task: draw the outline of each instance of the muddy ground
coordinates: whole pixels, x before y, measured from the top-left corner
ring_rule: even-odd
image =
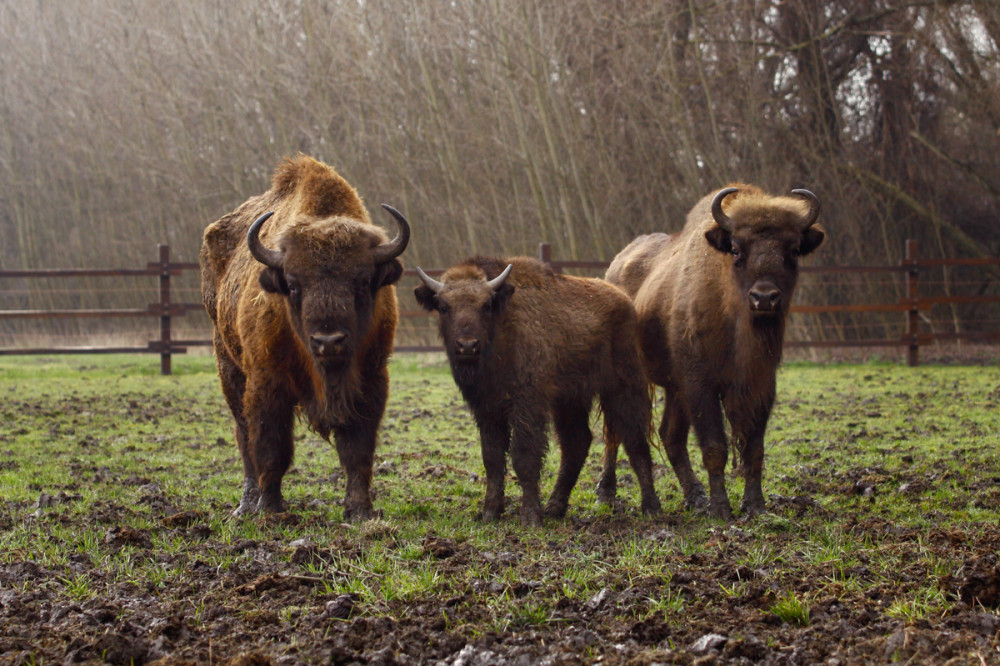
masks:
[[[733,553],[746,548],[748,539],[738,527],[718,530],[719,549],[711,556],[678,554],[665,563],[672,576],[627,581],[608,571],[607,586],[585,601],[560,597],[545,624],[477,634],[467,628],[492,620],[483,603],[491,597],[508,594],[529,603],[533,595],[559,595],[557,579],[564,564],[553,551],[550,567],[537,567],[511,586],[483,578],[412,601],[374,605],[353,596],[318,593],[316,577],[307,574],[296,564],[364,548],[364,542],[292,545],[274,540],[219,544],[198,514],[174,514],[163,517],[162,527],[193,541],[190,553],[167,557],[144,546],[147,534],[115,527],[116,515],[128,509],[110,505],[92,519],[107,525],[106,540],[132,544],[136,558],[150,558],[169,566],[184,562],[183,581],[165,590],[133,583],[105,584],[103,573],[84,557],[73,557],[68,569],[54,570],[25,560],[0,566],[0,661],[13,664],[48,663],[413,664],[670,664],[747,663],[775,664],[948,663],[998,663],[998,615],[992,610],[1000,600],[1000,573],[994,553],[1000,552],[1000,528],[970,549],[960,548],[963,538],[940,530],[922,534],[875,521],[859,522],[854,528],[877,539],[883,548],[941,551],[943,558],[964,550],[968,565],[946,592],[967,600],[956,602],[945,617],[911,623],[885,615],[883,602],[894,597],[893,585],[922,584],[928,572],[918,569],[900,571],[896,582],[868,586],[864,594],[827,595],[810,603],[808,626],[798,626],[781,621],[769,610],[775,599],[772,573],[733,565]],[[520,543],[508,543],[509,551],[486,552],[428,534],[425,554],[443,573],[481,560],[498,569],[519,558]],[[579,525],[588,546],[600,551],[634,530],[632,521],[609,519]],[[685,600],[683,618],[622,619],[622,611],[638,616],[651,599],[674,595]],[[199,552],[221,548],[249,556],[237,570],[217,571],[199,558]],[[100,593],[85,602],[66,598],[60,580],[81,575],[90,576]],[[797,586],[803,593],[813,589],[813,578],[835,576],[821,567],[801,567]],[[649,530],[648,539],[670,538],[668,521]],[[736,596],[728,596],[722,588],[740,580],[748,583]],[[861,567],[845,576],[867,582],[873,574]]]
[[[14,446],[19,429],[30,431],[79,405],[69,464],[75,479],[31,485],[34,501],[4,499],[0,507],[0,530],[10,538],[0,566],[0,663],[332,664],[732,664],[1000,663],[1000,522],[993,520],[935,524],[934,476],[900,466],[768,472],[770,515],[749,523],[720,523],[679,511],[679,494],[664,491],[666,514],[649,520],[638,516],[631,496],[610,512],[578,500],[565,521],[552,521],[541,530],[520,530],[511,511],[489,539],[462,529],[439,535],[439,524],[390,505],[386,489],[435,475],[438,451],[407,455],[383,447],[376,484],[386,515],[361,526],[333,525],[310,493],[292,498],[290,513],[252,520],[254,538],[242,538],[230,525],[228,500],[202,497],[171,481],[185,470],[174,465],[152,466],[136,474],[90,453],[102,440],[82,424],[105,408],[156,428],[204,409],[197,398],[175,398],[162,407],[120,408],[120,403],[46,396],[6,402],[0,450],[0,470],[30,472]],[[393,569],[369,570],[373,550],[419,567],[433,580],[416,595],[391,594]],[[966,489],[943,500],[961,506],[998,503],[999,466],[954,486]],[[810,551],[800,531],[824,525],[844,543],[861,545],[848,556],[821,557]],[[930,514],[922,525],[893,519],[873,507],[887,495],[927,502]],[[330,487],[333,498],[342,493],[339,472],[313,468],[307,460],[289,483]],[[192,441],[189,446],[215,453],[211,460],[235,480],[234,453],[227,441]],[[400,438],[403,424],[436,418],[433,413],[396,408],[386,418]],[[445,471],[482,486],[474,450]],[[568,584],[569,573],[585,556],[587,589]],[[479,498],[473,495],[445,509],[472,514]],[[362,580],[382,594],[343,591],[350,580]],[[775,612],[782,598],[805,600],[798,612]],[[671,488],[668,468],[657,464],[658,488]],[[624,564],[632,553],[650,565],[637,572]],[[915,602],[901,610],[898,599],[930,599],[924,609]],[[101,483],[122,493],[88,493]],[[215,405],[207,411],[226,429],[222,413]],[[50,430],[53,438],[65,438],[67,426]]]

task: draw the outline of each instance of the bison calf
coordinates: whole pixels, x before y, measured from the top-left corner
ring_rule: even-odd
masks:
[[[724,481],[727,448],[722,409],[730,422],[733,447],[741,454],[745,481],[742,510],[751,515],[765,510],[761,484],[764,434],[775,397],[775,373],[781,357],[786,316],[797,279],[799,259],[817,249],[826,234],[816,222],[819,210],[818,198],[806,190],[792,190],[796,196],[772,196],[751,185],[739,184],[705,196],[690,212],[683,230],[674,237],[661,233],[638,237],[613,260],[605,277],[632,297],[639,317],[641,355],[650,380],[665,388],[666,404],[659,431],[689,507],[705,506],[704,489],[693,473],[687,450],[688,426],[694,425],[709,478],[711,515],[724,518],[732,517]]]
[[[387,206],[401,229],[392,242],[381,228],[373,224],[356,191],[330,167],[303,155],[277,167],[270,190],[253,198],[206,228],[201,253],[203,301],[215,326],[214,345],[223,392],[235,421],[235,435],[243,461],[243,494],[235,514],[283,510],[281,482],[293,456],[293,421],[297,411],[324,438],[334,435],[337,451],[347,477],[345,517],[359,520],[373,515],[369,490],[377,431],[388,396],[388,363],[398,316],[394,284],[403,272],[398,257],[408,244],[409,227],[402,215]]]
[[[653,486],[652,464],[648,442],[650,399],[638,355],[635,311],[624,293],[600,280],[555,275],[545,264],[530,258],[503,260],[476,257],[449,268],[438,282],[418,270],[424,284],[414,289],[417,300],[426,310],[439,312],[439,328],[456,382],[473,413],[480,431],[487,486],[482,516],[485,521],[497,520],[503,511],[505,464],[507,451],[522,490],[521,523],[539,526],[542,516],[539,494],[540,469],[547,446],[547,423],[552,416],[562,456],[557,481],[545,508],[545,514],[562,518],[591,444],[589,415],[595,394],[600,399],[608,442],[623,443],[641,488],[641,507],[644,513],[658,513],[660,505]]]

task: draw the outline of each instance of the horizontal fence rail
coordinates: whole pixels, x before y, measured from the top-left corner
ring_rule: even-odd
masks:
[[[920,296],[921,272],[931,268],[1000,266],[1000,258],[934,259],[919,259],[917,241],[907,240],[903,258],[898,265],[866,266],[803,266],[799,271],[804,274],[843,274],[856,275],[880,273],[900,275],[904,280],[905,295],[893,303],[867,304],[809,304],[793,305],[790,312],[806,314],[903,313],[906,327],[900,337],[839,340],[788,340],[785,346],[805,348],[870,347],[905,347],[908,365],[919,365],[920,346],[940,341],[962,341],[995,343],[1000,341],[1000,330],[934,333],[920,330],[920,314],[935,306],[963,304],[1000,304],[1000,295],[964,295]],[[169,245],[161,244],[158,248],[158,259],[139,269],[56,269],[0,270],[0,279],[155,277],[158,282],[158,299],[144,308],[0,310],[0,320],[27,319],[141,317],[159,318],[159,337],[142,346],[88,346],[0,348],[0,355],[121,353],[153,353],[161,355],[161,374],[171,374],[171,355],[187,352],[188,347],[213,345],[210,339],[173,339],[172,334],[172,319],[205,309],[201,302],[172,302],[171,297],[171,278],[199,268],[196,262],[171,262]],[[551,245],[541,242],[538,257],[555,271],[576,270],[604,271],[610,263],[605,261],[569,260],[553,260]],[[395,346],[396,352],[440,352],[444,348],[436,345],[404,345]],[[433,317],[431,313],[421,310],[402,309],[399,316],[410,319]],[[440,275],[444,269],[425,269],[428,276]],[[404,276],[417,278],[415,269],[405,269]]]

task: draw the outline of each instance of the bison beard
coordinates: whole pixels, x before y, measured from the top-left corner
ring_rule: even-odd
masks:
[[[498,520],[504,509],[504,482],[507,453],[522,490],[520,517],[523,525],[541,524],[539,478],[547,443],[546,425],[552,417],[562,455],[558,476],[544,513],[562,518],[592,441],[588,416],[596,395],[604,412],[607,441],[623,443],[641,488],[643,512],[656,514],[660,507],[653,485],[648,436],[650,402],[638,356],[635,312],[625,296],[601,281],[556,275],[542,263],[522,257],[506,261],[476,257],[447,270],[439,283],[417,269],[424,283],[414,293],[422,307],[439,313],[439,332],[445,344],[454,378],[477,421],[488,484],[481,517],[486,521]]]
[[[333,435],[340,460],[346,472],[345,517],[358,520],[372,515],[370,485],[376,437],[388,394],[388,362],[398,315],[394,285],[403,272],[398,258],[409,240],[409,225],[399,212],[385,206],[400,228],[392,242],[370,219],[356,192],[330,167],[303,155],[279,165],[270,188],[206,228],[201,252],[203,300],[215,326],[215,349],[223,391],[232,412],[244,471],[243,495],[234,514],[285,509],[280,485],[294,455],[292,430],[297,413],[325,439]]]
[[[707,195],[690,211],[684,228],[678,235],[653,234],[637,238],[611,262],[605,279],[621,287],[634,301],[640,322],[640,344],[644,365],[651,382],[665,388],[665,408],[659,432],[689,507],[704,508],[718,518],[733,516],[725,489],[724,472],[730,444],[739,454],[745,485],[741,509],[750,516],[766,509],[761,486],[765,431],[775,396],[775,373],[781,358],[785,320],[797,279],[799,258],[811,253],[824,241],[825,233],[816,222],[819,210],[818,198],[806,190],[792,190],[793,197],[768,195],[755,186],[741,184]],[[694,426],[709,478],[710,498],[692,470],[687,450],[688,430]],[[731,440],[727,444],[724,417],[731,426]]]

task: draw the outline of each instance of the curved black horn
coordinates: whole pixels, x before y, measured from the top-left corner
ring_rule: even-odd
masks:
[[[513,267],[512,263],[508,265],[501,274],[486,283],[494,292],[502,286],[509,276]]]
[[[404,251],[408,244],[410,236],[410,228],[408,223],[404,216],[397,210],[388,204],[381,204],[381,206],[391,214],[396,220],[399,226],[399,232],[395,238],[387,243],[383,243],[373,250],[373,256],[376,264],[384,263],[397,257]]]
[[[444,287],[443,283],[435,280],[427,275],[419,266],[416,270],[419,277],[422,281],[434,294],[438,294]]]
[[[711,210],[713,218],[720,228],[730,233],[733,233],[733,223],[729,217],[722,211],[722,201],[729,195],[738,192],[738,188],[732,187],[728,187],[719,191],[714,198],[711,205]]]
[[[266,247],[262,243],[259,238],[259,234],[263,223],[269,219],[274,213],[271,211],[260,216],[250,227],[247,233],[247,241],[248,247],[252,255],[256,260],[269,267],[279,269],[282,267],[282,261],[283,253]]]
[[[794,189],[791,193],[801,196],[809,201],[810,209],[800,228],[801,231],[804,231],[816,223],[820,209],[820,203],[816,195],[810,191],[803,189]]]

